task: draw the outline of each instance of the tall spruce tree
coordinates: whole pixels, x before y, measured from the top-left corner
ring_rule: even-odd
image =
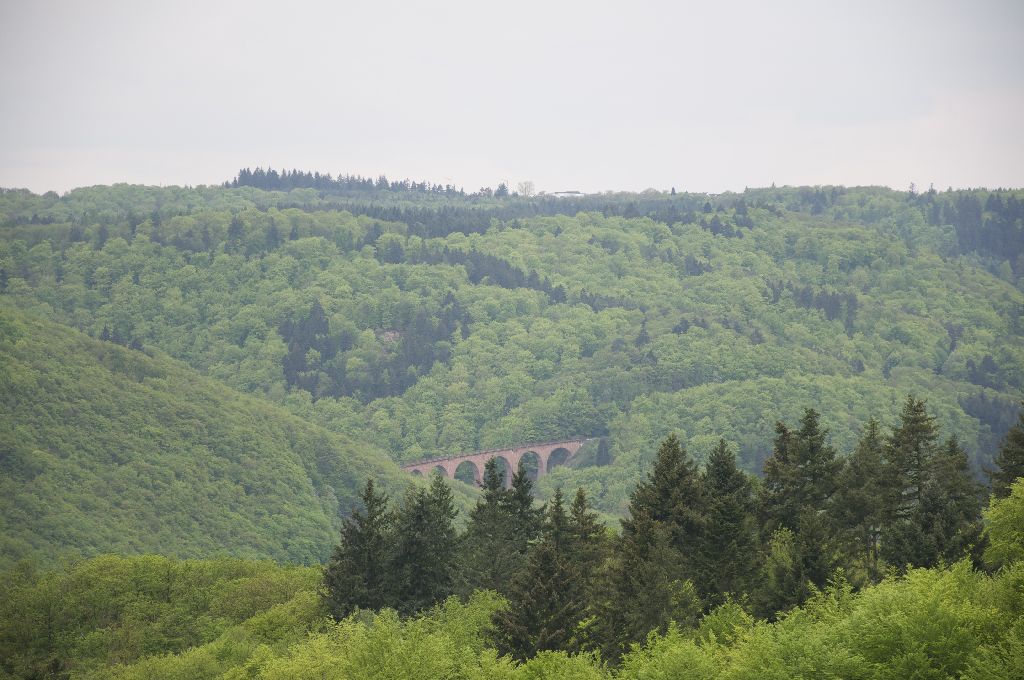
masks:
[[[951,435],[936,454],[932,468],[922,490],[921,502],[913,518],[918,530],[918,552],[911,557],[915,566],[933,567],[941,561],[952,562],[972,553],[977,563],[981,560],[981,487],[971,476],[967,455],[960,445],[955,435]]]
[[[586,583],[590,584],[608,553],[608,535],[606,529],[598,520],[597,514],[591,510],[584,488],[578,488],[569,511],[569,528],[572,544],[570,556],[576,563],[581,576]]]
[[[890,486],[890,513],[893,520],[907,517],[920,502],[920,494],[935,455],[938,436],[938,427],[933,416],[928,414],[925,401],[916,399],[909,394],[900,415],[900,423],[893,431],[884,448],[884,462]]]
[[[929,498],[929,507],[922,510],[922,496],[933,472],[937,451],[938,427],[933,416],[928,414],[925,402],[908,395],[900,415],[900,422],[887,440],[883,449],[883,467],[887,489],[880,551],[883,558],[893,566],[902,567],[906,565],[921,566],[934,562],[938,549],[931,534],[922,529],[935,503],[940,502],[936,491]]]
[[[393,606],[402,614],[412,614],[430,607],[453,593],[457,538],[453,522],[456,516],[452,492],[442,477],[434,475],[428,489],[411,487],[396,518],[396,532],[395,545],[388,571]]]
[[[578,646],[578,624],[585,616],[587,601],[577,563],[573,558],[574,543],[570,520],[565,512],[561,488],[557,488],[548,509],[542,539],[530,548],[525,568],[515,575],[508,597],[508,606],[494,615],[494,640],[500,653],[510,655],[522,662],[542,651],[575,650]]]
[[[480,498],[470,513],[466,529],[460,539],[459,592],[466,596],[479,589],[488,589],[503,593],[507,592],[513,576],[523,566],[528,542],[521,537],[529,532],[516,529],[516,520],[511,511],[510,492],[504,489],[502,477],[498,471],[497,458],[492,458],[485,464]]]
[[[511,534],[511,539],[516,550],[521,553],[525,553],[528,545],[539,537],[544,525],[545,509],[536,505],[533,493],[533,483],[521,462],[512,478],[510,487],[503,498],[505,511],[509,519]]]
[[[878,420],[871,418],[853,453],[846,461],[839,478],[838,488],[833,500],[833,516],[839,532],[840,543],[854,574],[863,573],[869,581],[876,582],[880,578],[879,553],[882,525],[884,518],[884,500],[886,485],[883,473],[883,441]]]
[[[623,534],[634,532],[635,517],[641,515],[653,521],[663,523],[669,532],[671,547],[680,552],[680,558],[691,563],[694,558],[693,552],[703,535],[706,520],[704,491],[695,464],[674,434],[670,434],[660,446],[653,467],[646,480],[640,482],[631,496],[628,518],[622,520]]]
[[[1010,496],[1010,490],[1016,480],[1024,476],[1024,409],[1021,410],[1017,424],[1008,431],[1000,447],[999,452],[994,460],[997,469],[991,473],[992,494],[997,498],[1004,498]]]
[[[591,646],[597,647],[608,660],[618,659],[632,643],[641,641],[652,629],[664,632],[672,621],[687,622],[697,614],[702,606],[691,579],[698,566],[697,552],[706,524],[704,492],[694,464],[673,433],[662,443],[648,478],[640,483],[632,494],[628,518],[622,520],[622,532],[597,587],[592,624],[588,632]]]
[[[754,497],[751,481],[736,465],[735,455],[722,438],[709,456],[702,478],[707,504],[707,521],[705,533],[699,549],[699,567],[696,584],[706,605],[711,606],[723,603],[727,594],[739,595],[746,592],[757,569],[758,552]]]
[[[764,493],[762,511],[766,517],[765,526],[769,532],[783,526],[797,532],[801,515],[808,509],[816,511],[825,510],[836,487],[841,461],[837,459],[835,449],[826,443],[828,431],[820,428],[819,422],[820,414],[813,409],[807,408],[802,418],[800,429],[794,432],[781,422],[776,425],[777,434],[773,454],[765,463]]]
[[[372,478],[368,479],[361,495],[363,510],[355,509],[350,517],[343,522],[340,542],[334,549],[325,569],[322,595],[328,610],[335,619],[341,619],[357,609],[377,609],[389,604],[387,573],[393,541],[393,516],[387,511],[387,494],[376,492]]]

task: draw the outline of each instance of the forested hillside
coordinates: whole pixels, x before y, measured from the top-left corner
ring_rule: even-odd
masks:
[[[540,483],[546,495],[558,484],[585,486],[598,509],[620,514],[660,440],[673,431],[700,461],[722,436],[737,448],[742,467],[758,473],[770,450],[776,419],[796,421],[807,406],[817,409],[836,449],[848,455],[871,415],[891,426],[907,393],[924,398],[949,435],[956,432],[979,474],[1017,414],[1024,383],[1021,191],[898,192],[879,188],[774,188],[719,195],[650,192],[562,198],[511,195],[506,187],[467,194],[452,187],[296,173],[244,172],[225,187],[159,188],[120,185],[39,196],[16,190],[0,194],[0,291],[13,304],[127,347],[158,348],[236,389],[267,397],[307,420],[383,448],[397,461],[576,435],[610,437],[606,455],[581,460],[592,467],[559,470]]]
[[[181,557],[227,554],[312,564],[323,561],[335,541],[340,516],[349,512],[366,477],[373,476],[385,488],[404,488],[404,475],[383,453],[310,424],[275,406],[231,390],[152,349],[148,353],[87,337],[79,331],[26,315],[0,303],[0,550],[0,566],[26,558],[50,565],[60,556],[118,552],[124,554],[148,552]]]

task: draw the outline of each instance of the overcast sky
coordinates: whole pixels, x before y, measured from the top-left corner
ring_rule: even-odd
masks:
[[[1024,2],[779,2],[479,2],[297,1],[189,2],[0,0],[0,186],[62,191],[78,186],[119,182],[190,185],[220,183],[244,166],[283,167],[451,183],[470,189],[529,180],[546,191],[658,188],[718,192],[772,184],[881,184],[897,187],[1024,186]]]

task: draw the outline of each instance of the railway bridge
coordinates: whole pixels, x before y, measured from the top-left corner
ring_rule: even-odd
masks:
[[[477,485],[481,483],[484,466],[491,458],[500,458],[504,464],[504,482],[507,487],[510,483],[511,476],[522,463],[531,467],[536,466],[536,477],[543,476],[559,465],[563,465],[576,454],[590,438],[578,438],[570,440],[527,444],[511,448],[486,450],[430,459],[404,465],[401,468],[416,475],[428,475],[435,472],[446,477],[455,478],[457,473],[464,478],[472,474],[472,478]]]

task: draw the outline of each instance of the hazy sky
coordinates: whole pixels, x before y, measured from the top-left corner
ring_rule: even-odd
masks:
[[[716,192],[772,184],[883,184],[895,187],[1024,186],[1024,1],[826,2],[474,2],[300,1],[189,2],[0,0],[0,186],[47,190],[106,183],[203,184],[227,180],[241,167],[272,166],[455,183],[468,189],[531,180],[544,191],[666,188]]]

